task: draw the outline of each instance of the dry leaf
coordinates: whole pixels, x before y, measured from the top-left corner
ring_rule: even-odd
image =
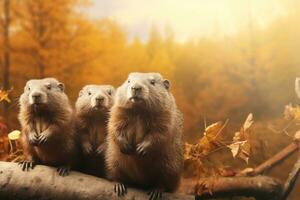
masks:
[[[11,140],[17,140],[20,138],[21,132],[19,130],[15,130],[13,131],[8,134],[8,138]]]
[[[251,150],[251,146],[249,142],[250,129],[253,123],[253,115],[254,114],[250,113],[244,123],[243,126],[239,132],[236,132],[233,138],[233,143],[227,146],[231,151],[232,154],[234,158],[238,157],[242,159],[247,163],[248,163]]]
[[[295,133],[294,138],[295,140],[299,140],[300,138],[300,130],[299,130]]]
[[[1,90],[0,91],[0,102],[3,101],[5,101],[9,103],[12,101],[10,100],[8,94],[9,96],[9,91]]]
[[[248,164],[248,162],[249,160],[251,147],[249,142],[247,140],[245,143],[241,145],[241,150],[238,156],[241,158]]]
[[[299,106],[294,107],[290,104],[289,104],[285,106],[284,114],[284,118],[287,120],[291,120],[295,119],[299,121],[300,119],[300,110]]]
[[[228,149],[229,147],[231,151],[234,158],[239,154],[241,148],[241,144],[246,141],[242,141],[244,142],[236,142],[229,145],[228,144]]]
[[[247,117],[246,121],[244,123],[243,127],[244,131],[246,131],[252,126],[253,122],[253,115],[251,112]]]

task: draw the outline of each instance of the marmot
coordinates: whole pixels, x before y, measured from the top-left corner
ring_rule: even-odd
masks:
[[[54,166],[58,167],[57,172],[62,176],[68,175],[71,168],[73,168],[76,163],[77,155],[78,151],[75,142],[75,135],[73,113],[67,96],[64,92],[64,85],[54,78],[46,78],[42,79],[29,80],[26,84],[24,91],[20,98],[20,109],[19,118],[22,128],[22,144],[25,156],[25,160],[19,163],[23,170],[28,170],[38,164]]]
[[[173,95],[169,92],[170,83],[158,73],[130,73],[125,83],[117,89],[115,97],[115,102],[111,110],[108,128],[106,159],[108,178],[120,183],[115,184],[114,190],[120,197],[127,192],[126,185],[130,185],[147,189],[151,189],[150,195],[150,199],[154,199],[161,198],[163,192],[171,192],[175,190],[179,184],[181,173],[183,169],[182,119],[182,113],[178,110]]]
[[[109,85],[87,85],[79,92],[79,96],[76,102],[76,127],[79,138],[79,142],[81,147],[82,157],[81,167],[81,171],[88,174],[100,177],[104,177],[105,173],[105,169],[104,154],[106,147],[105,139],[107,134],[107,126],[109,111],[113,104],[113,99],[115,91],[113,86]]]

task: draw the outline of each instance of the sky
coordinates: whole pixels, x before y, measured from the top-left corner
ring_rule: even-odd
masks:
[[[151,27],[156,26],[162,33],[168,28],[172,29],[176,39],[180,41],[184,41],[191,38],[208,37],[216,34],[221,35],[228,35],[233,34],[240,30],[247,28],[249,24],[250,15],[253,20],[254,25],[262,28],[270,24],[272,21],[285,14],[285,7],[282,0],[92,0],[91,5],[84,11],[92,18],[101,19],[99,18],[108,17],[117,21],[127,33],[129,38],[139,37],[143,40],[147,40]]]

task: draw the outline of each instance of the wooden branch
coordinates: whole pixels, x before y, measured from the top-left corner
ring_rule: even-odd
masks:
[[[293,169],[289,175],[289,176],[284,186],[284,189],[282,195],[281,200],[286,200],[288,196],[294,187],[295,183],[300,172],[300,157],[299,157]]]
[[[277,180],[273,178],[265,176],[257,176],[255,177],[230,177],[208,178],[204,178],[197,181],[187,181],[181,188],[182,191],[186,191],[187,194],[193,194],[198,193],[197,198],[200,199],[221,198],[239,196],[254,197],[258,200],[276,200],[280,198],[282,191],[282,184]]]
[[[60,177],[54,168],[40,165],[35,167],[34,170],[27,172],[23,172],[17,164],[18,163],[4,162],[0,162],[0,199],[11,200],[16,200],[14,199],[23,200],[29,199],[42,200],[48,199],[57,200],[66,200],[70,199],[75,200],[89,199],[98,200],[107,200],[118,199],[113,192],[113,183],[106,180],[73,171],[66,177]],[[127,195],[122,200],[130,199],[130,200],[134,199],[141,200],[149,198],[145,191],[129,188]],[[178,194],[163,194],[164,199],[169,200],[173,199],[177,200],[182,199],[190,200],[194,199],[195,196]]]
[[[295,141],[276,154],[272,157],[255,168],[254,169],[248,168],[244,170],[237,174],[237,176],[253,176],[262,174],[266,171],[272,168],[281,162],[286,159],[291,155],[296,152],[299,148],[299,140],[295,140]]]

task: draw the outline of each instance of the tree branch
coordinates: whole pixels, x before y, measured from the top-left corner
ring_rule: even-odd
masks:
[[[237,176],[253,176],[257,175],[262,174],[266,171],[272,168],[286,159],[291,155],[296,152],[299,148],[299,140],[294,140],[291,144],[286,147],[269,159],[253,169],[251,167],[250,169],[248,168],[244,170],[237,174]]]
[[[258,176],[254,177],[227,177],[207,178],[203,178],[197,181],[187,181],[180,189],[188,194],[197,194],[197,198],[200,199],[221,198],[239,196],[250,197],[254,197],[258,200],[274,200],[279,199],[282,192],[282,187],[281,183],[277,180],[273,178],[265,176]]]
[[[73,171],[66,177],[60,177],[54,168],[45,166],[37,166],[32,170],[28,172],[23,172],[17,163],[5,162],[0,162],[0,199],[13,200],[17,199],[20,200],[32,199],[39,200],[46,199],[65,200],[69,199],[76,200],[88,199],[103,200],[108,200],[117,199],[113,191],[113,183],[106,180]],[[127,195],[121,199],[125,200],[134,199],[140,200],[149,198],[145,191],[129,188]],[[193,200],[195,196],[178,194],[164,194],[164,199],[169,200],[181,200],[179,199]]]
[[[299,157],[293,169],[289,175],[289,176],[284,186],[284,189],[282,195],[281,200],[286,200],[288,196],[292,190],[294,186],[298,176],[300,172],[300,157]]]

